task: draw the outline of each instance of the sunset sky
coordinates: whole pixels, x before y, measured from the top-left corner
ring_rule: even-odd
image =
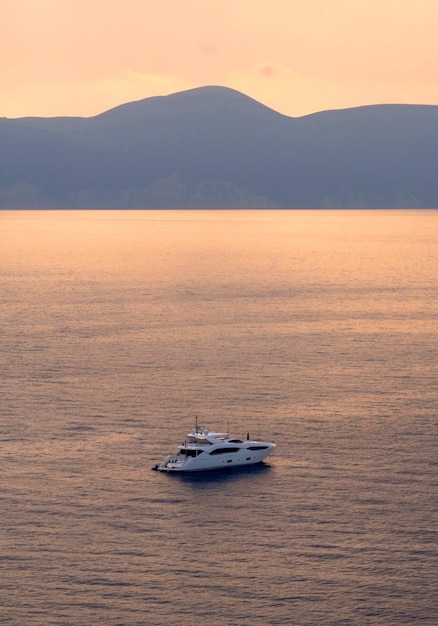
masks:
[[[234,88],[287,115],[298,116],[317,111],[378,103],[403,103],[438,104],[438,0],[0,0],[0,74],[1,84],[0,117],[71,115],[91,116],[125,102],[205,85],[221,85]]]

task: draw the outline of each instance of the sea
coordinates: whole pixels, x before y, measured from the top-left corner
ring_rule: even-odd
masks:
[[[50,211],[2,210],[0,222],[0,623],[10,626],[57,625],[161,626],[202,623],[229,626],[389,626],[438,625],[437,417],[438,413],[438,210],[312,210]],[[172,476],[150,470],[185,439],[197,420],[204,427],[276,442],[276,450],[265,463],[255,467]]]

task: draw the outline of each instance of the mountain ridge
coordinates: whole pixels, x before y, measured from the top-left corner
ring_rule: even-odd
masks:
[[[215,208],[273,207],[277,208],[312,207],[438,207],[438,188],[435,165],[438,161],[438,106],[394,104],[371,105],[291,117],[283,115],[247,96],[229,88],[209,86],[123,104],[88,118],[72,117],[0,119],[0,208]]]

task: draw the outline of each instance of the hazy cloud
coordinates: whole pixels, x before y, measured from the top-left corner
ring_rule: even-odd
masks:
[[[215,46],[211,44],[200,44],[199,46],[199,50],[205,54],[214,56],[214,55],[218,54],[218,48]]]
[[[269,79],[275,77],[276,73],[276,70],[274,66],[269,64],[265,64],[257,70],[257,74],[262,77],[265,78]]]
[[[29,115],[29,99],[33,102],[32,115],[39,116],[53,116],[76,115],[79,108],[83,117],[92,116],[124,103],[158,95],[165,95],[189,89],[195,86],[178,75],[162,75],[142,73],[127,69],[104,77],[95,82],[76,82],[59,80],[55,86],[49,82],[39,82],[25,83],[13,91],[3,90],[1,104],[6,112],[9,107],[15,109],[14,118]]]

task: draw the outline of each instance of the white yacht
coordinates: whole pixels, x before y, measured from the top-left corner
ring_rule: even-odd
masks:
[[[178,446],[178,452],[167,456],[161,464],[155,465],[152,469],[163,472],[183,472],[209,470],[251,465],[262,462],[276,447],[274,443],[268,442],[251,440],[248,432],[245,439],[231,438],[228,433],[218,432],[211,432],[196,425],[188,435],[184,443]]]

